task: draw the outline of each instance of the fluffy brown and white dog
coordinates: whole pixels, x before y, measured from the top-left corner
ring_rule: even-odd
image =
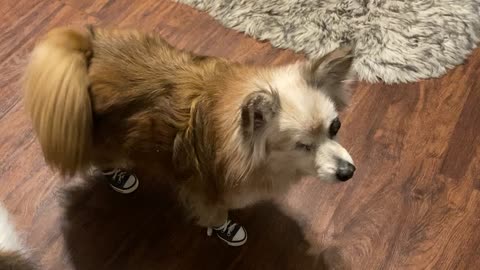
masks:
[[[8,212],[0,202],[0,269],[11,270],[32,270],[37,268],[32,262],[29,257],[25,249],[18,236],[13,224],[10,222]]]
[[[341,48],[316,61],[306,61],[278,67],[262,67],[232,63],[220,58],[195,55],[172,47],[156,35],[127,30],[109,30],[90,27],[88,32],[63,28],[51,30],[35,47],[25,75],[26,103],[47,162],[65,175],[71,175],[84,171],[92,165],[102,168],[134,168],[139,164],[167,164],[175,174],[180,197],[201,226],[223,225],[229,209],[240,208],[281,193],[304,176],[314,176],[327,181],[344,181],[351,178],[355,169],[351,156],[334,138],[340,126],[337,113],[346,106],[349,94],[347,85],[353,58],[350,48]]]

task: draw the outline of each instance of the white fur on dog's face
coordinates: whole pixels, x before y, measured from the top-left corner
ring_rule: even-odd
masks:
[[[339,161],[343,160],[353,165],[353,161],[347,150],[336,141],[334,136],[328,135],[331,122],[339,116],[333,99],[328,95],[328,91],[324,91],[309,84],[302,73],[302,64],[296,64],[279,69],[275,72],[268,86],[279,94],[280,100],[280,110],[275,120],[270,123],[268,131],[265,135],[270,152],[268,160],[269,166],[277,166],[288,167],[302,175],[314,176],[326,181],[333,181],[337,179],[336,175]]]

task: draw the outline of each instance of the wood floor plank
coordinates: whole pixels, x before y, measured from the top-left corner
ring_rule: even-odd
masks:
[[[472,160],[476,155],[476,149],[479,149],[480,141],[480,84],[479,80],[468,80],[468,84],[461,88],[470,89],[470,94],[463,109],[453,132],[452,139],[449,141],[446,156],[442,165],[441,173],[458,179],[463,177]],[[475,71],[480,69],[480,61],[475,61],[475,64],[468,65],[472,71],[470,72],[471,76],[475,76],[476,72]],[[480,57],[480,55],[477,50],[476,57]],[[455,84],[455,88],[459,85]]]
[[[20,12],[18,17],[10,15],[5,18],[0,25],[0,30],[3,34],[0,37],[0,72],[2,76],[0,83],[0,87],[2,91],[0,98],[0,119],[20,101],[21,97],[21,79],[28,56],[37,39],[49,29],[55,26],[72,25],[78,26],[96,22],[96,18],[89,16],[58,1],[41,1],[36,4],[34,0],[30,7],[27,2],[23,5],[20,4],[13,9],[29,10],[26,12]],[[9,14],[13,10],[8,10]]]

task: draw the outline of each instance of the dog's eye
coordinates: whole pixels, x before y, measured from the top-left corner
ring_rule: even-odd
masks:
[[[313,145],[309,144],[301,143],[302,142],[297,142],[296,147],[296,149],[304,151],[309,152],[313,150]]]
[[[339,130],[341,126],[341,123],[338,117],[331,122],[329,129],[329,135],[331,138],[335,137]]]

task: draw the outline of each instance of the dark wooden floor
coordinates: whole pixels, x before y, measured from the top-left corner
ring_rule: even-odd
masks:
[[[302,57],[287,51],[278,50],[240,34],[223,28],[206,15],[170,1],[92,0],[81,1],[1,0],[0,6],[0,198],[7,206],[37,260],[47,269],[297,269],[477,269],[480,262],[480,82],[480,50],[475,51],[466,64],[451,71],[443,78],[414,84],[387,86],[389,85],[360,83],[356,86],[352,107],[345,113],[340,139],[350,150],[359,170],[353,180],[344,184],[323,184],[308,178],[274,205],[265,204],[233,213],[249,230],[249,242],[241,248],[228,248],[215,239],[209,239],[202,230],[185,221],[171,194],[151,180],[162,177],[142,175],[142,186],[134,195],[124,196],[114,193],[102,182],[89,181],[89,185],[63,188],[61,180],[46,167],[22,105],[19,81],[24,64],[35,39],[51,27],[65,24],[82,25],[89,23],[103,25],[140,28],[157,32],[175,46],[243,62],[279,64],[292,62]]]

